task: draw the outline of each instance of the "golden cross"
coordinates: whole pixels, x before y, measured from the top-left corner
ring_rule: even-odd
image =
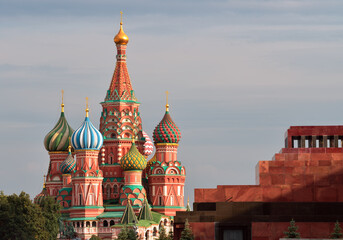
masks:
[[[62,103],[63,105],[64,97],[64,90],[63,89],[61,90],[62,94]]]
[[[124,12],[120,11],[121,17],[121,22],[122,24],[122,19],[123,13]]]
[[[169,92],[167,90],[166,92],[166,111],[169,112],[169,107],[168,100],[168,96]]]
[[[167,90],[166,92],[166,103],[168,106],[168,96],[169,92]]]
[[[86,97],[86,107],[88,110],[88,97]]]

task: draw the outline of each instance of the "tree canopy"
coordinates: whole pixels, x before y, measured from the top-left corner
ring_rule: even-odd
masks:
[[[15,194],[7,196],[1,190],[0,195],[0,236],[5,240],[17,240],[21,239],[32,240],[36,239],[43,240],[55,240],[57,237],[58,229],[59,207],[54,201],[53,199],[47,198],[42,201],[40,206],[31,202],[29,195],[22,191],[19,196]]]

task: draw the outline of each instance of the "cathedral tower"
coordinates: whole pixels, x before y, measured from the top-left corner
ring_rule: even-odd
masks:
[[[136,144],[139,151],[143,153],[144,138],[142,134],[142,125],[139,110],[139,103],[136,98],[131,83],[126,64],[126,49],[129,39],[123,29],[123,23],[121,20],[120,25],[120,29],[114,40],[117,49],[116,64],[111,83],[107,91],[104,102],[101,103],[103,109],[100,118],[100,130],[104,137],[104,145],[101,151],[100,167],[104,174],[104,182],[103,184],[105,193],[103,198],[106,200],[115,199],[118,203],[119,199],[119,189],[121,188],[123,180],[123,172],[119,163],[121,158],[128,152],[131,147],[131,141],[132,137],[136,137]]]
[[[62,97],[61,112],[60,117],[58,121],[52,130],[45,136],[44,143],[45,148],[49,152],[50,160],[48,171],[46,178],[46,190],[48,195],[55,197],[57,196],[60,189],[62,188],[63,184],[60,170],[60,166],[63,161],[67,158],[68,154],[68,147],[70,143],[69,140],[74,130],[70,127],[65,117],[64,111],[63,94],[63,89],[62,91]]]
[[[151,204],[153,205],[153,210],[171,216],[175,216],[177,211],[185,211],[184,202],[184,190],[185,176],[186,174],[185,169],[177,159],[177,153],[178,143],[181,137],[180,131],[172,119],[169,112],[168,95],[167,96],[166,112],[160,123],[156,127],[153,134],[156,150],[155,156],[149,161],[148,166],[151,166],[148,170],[149,191]]]
[[[71,140],[72,145],[75,150],[76,165],[75,172],[72,173],[72,206],[70,209],[70,217],[75,218],[95,217],[103,212],[104,208],[103,209],[102,184],[103,176],[102,172],[99,168],[98,161],[99,151],[103,143],[103,137],[100,132],[96,129],[90,121],[88,114],[89,111],[87,103],[86,117],[83,123],[73,134]]]

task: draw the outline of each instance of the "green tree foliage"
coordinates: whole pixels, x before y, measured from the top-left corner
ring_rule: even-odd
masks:
[[[42,207],[31,202],[28,194],[22,192],[19,196],[15,194],[7,196],[2,192],[0,192],[0,235],[2,240],[17,240],[22,239],[29,240],[33,240],[37,239],[42,240],[49,240],[56,239],[58,230],[58,211],[55,212],[58,208],[54,202],[50,200],[45,201],[42,203]]]
[[[45,230],[45,223],[42,212],[39,206],[32,203],[30,199],[28,194],[22,192],[19,196],[15,194],[8,196],[4,195],[4,193],[0,191],[0,236],[2,236],[2,239],[7,240],[28,239],[26,240],[37,239],[48,240],[48,234]]]
[[[287,238],[300,238],[300,233],[297,232],[298,228],[299,227],[295,225],[295,222],[293,218],[290,222],[290,226],[288,228],[288,233],[286,230],[284,233]]]
[[[159,236],[158,240],[168,240],[168,235],[167,237],[166,231],[163,225],[161,223],[159,230]]]
[[[101,240],[101,238],[95,235],[92,235],[90,239],[88,240]]]
[[[63,235],[64,238],[68,239],[72,239],[76,237],[76,233],[72,224],[73,223],[67,223],[64,228]]]
[[[341,238],[343,234],[342,234],[341,230],[342,230],[338,221],[337,220],[334,227],[334,231],[335,232],[331,233],[331,237],[332,239],[336,239]]]
[[[118,233],[118,237],[117,240],[128,240],[128,230],[126,226],[126,224],[121,230],[119,234]]]
[[[136,231],[134,229],[130,228],[129,230],[128,228],[128,240],[137,240],[138,238]]]
[[[194,236],[191,229],[189,225],[188,219],[187,218],[185,222],[185,227],[184,229],[181,233],[181,235],[180,240],[194,240]]]
[[[48,239],[51,240],[56,240],[56,237],[59,231],[59,221],[58,221],[60,217],[60,206],[56,203],[54,199],[50,197],[47,197],[41,200],[40,205],[41,209],[45,222],[45,230],[48,234]]]

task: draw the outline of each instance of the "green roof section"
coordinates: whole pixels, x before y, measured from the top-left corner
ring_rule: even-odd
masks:
[[[123,212],[104,212],[98,216],[96,217],[99,218],[122,218],[123,214]]]
[[[143,205],[140,211],[138,218],[139,221],[144,220],[152,221],[153,219],[150,207],[145,197],[143,204]]]
[[[125,209],[124,213],[120,222],[122,224],[127,224],[138,223],[137,218],[133,209],[131,205],[130,201],[127,201],[126,209]]]
[[[66,220],[71,221],[86,221],[89,220],[87,221],[92,220],[99,220],[95,217],[83,217],[79,218],[69,218]]]

